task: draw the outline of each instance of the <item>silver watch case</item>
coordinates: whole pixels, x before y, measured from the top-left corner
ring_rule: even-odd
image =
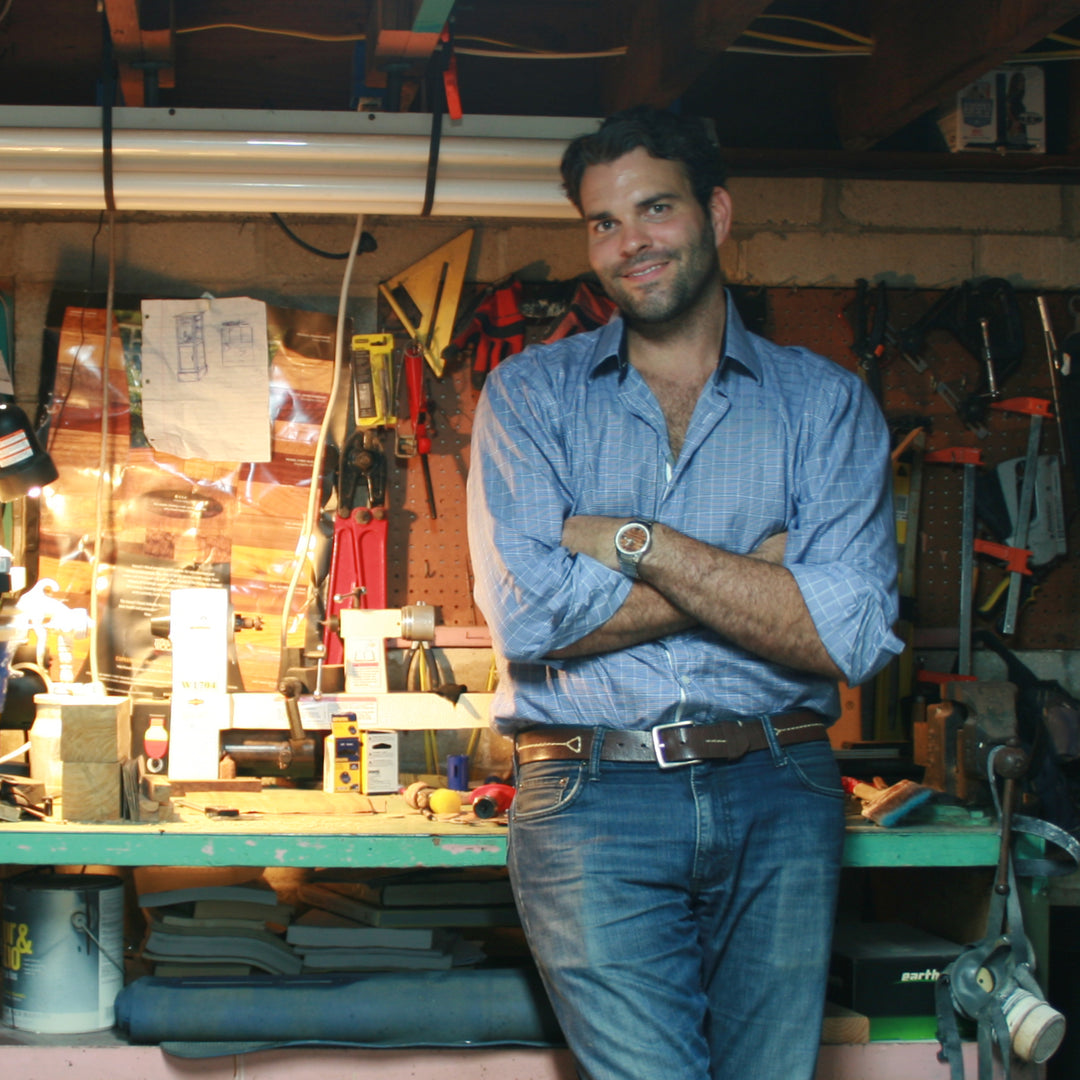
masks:
[[[636,520],[625,524],[618,529],[614,538],[614,545],[620,571],[629,577],[637,579],[639,563],[652,546],[652,523]],[[644,530],[644,541],[633,549],[627,546],[631,536],[638,530]]]

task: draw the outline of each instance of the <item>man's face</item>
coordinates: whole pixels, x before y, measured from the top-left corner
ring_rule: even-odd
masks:
[[[676,320],[705,298],[711,303],[721,279],[717,249],[730,227],[730,201],[724,188],[714,189],[708,214],[695,197],[680,163],[652,157],[644,148],[637,148],[612,162],[586,168],[581,187],[581,203],[588,230],[589,262],[610,296],[632,324],[661,324]]]

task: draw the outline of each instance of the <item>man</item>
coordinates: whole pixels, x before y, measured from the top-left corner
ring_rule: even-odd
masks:
[[[642,107],[615,116],[568,147],[562,165],[565,188],[586,222],[590,265],[622,313],[604,328],[519,354],[490,375],[474,421],[468,525],[478,602],[489,623],[501,667],[493,723],[515,739],[516,781],[508,861],[525,933],[582,1076],[595,1080],[810,1079],[815,1069],[843,835],[842,793],[824,725],[838,714],[837,678],[862,683],[902,649],[894,634],[896,554],[888,479],[888,435],[877,406],[857,377],[804,349],[777,347],[747,332],[725,292],[717,250],[730,231],[732,209],[720,160],[698,121]]]

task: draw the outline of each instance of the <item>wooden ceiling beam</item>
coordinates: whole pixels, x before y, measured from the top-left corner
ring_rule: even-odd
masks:
[[[856,151],[867,149],[950,99],[963,87],[1007,60],[1011,60],[1080,14],[1080,0],[997,0],[992,5],[983,0],[890,0],[874,7],[872,32],[876,42],[872,58],[845,62],[834,87],[833,106],[835,123],[844,148]]]
[[[627,52],[605,90],[605,107],[608,112],[637,104],[649,104],[664,108],[679,98],[703,73],[716,56],[730,46],[769,5],[771,0],[639,0],[634,7]]]
[[[139,0],[104,0],[124,104],[131,106],[143,106],[146,102],[146,85],[148,71],[160,87],[174,87],[173,44],[173,29],[171,25],[164,29],[143,29],[140,24]]]

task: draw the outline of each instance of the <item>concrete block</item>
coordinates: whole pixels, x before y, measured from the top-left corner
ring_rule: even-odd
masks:
[[[1052,236],[1040,237],[1024,237],[991,234],[979,237],[975,245],[976,256],[975,269],[979,276],[1003,277],[1019,288],[1073,289],[1080,288],[1080,240]]]
[[[98,226],[95,221],[67,221],[57,222],[35,221],[18,224],[14,239],[14,254],[13,269],[19,281],[31,280],[63,283],[78,282],[82,288],[87,281],[91,249]],[[98,283],[104,290],[104,268],[106,261],[106,241],[99,237],[97,247],[97,269],[102,275]]]
[[[972,276],[973,258],[973,238],[935,234],[914,235],[862,233],[759,233],[739,242],[742,280],[758,285],[851,286],[858,277],[881,278],[896,286],[930,288],[950,287]]]
[[[819,178],[733,178],[728,187],[732,197],[734,221],[737,228],[754,225],[800,226],[817,224],[821,220],[826,181]]]
[[[172,288],[180,295],[197,295],[203,291],[232,293],[258,286],[272,268],[265,265],[256,237],[262,225],[242,220],[212,220],[200,219],[145,222],[123,221],[117,224],[116,247],[117,263],[124,266],[124,281],[141,278],[143,293],[152,287],[156,295],[167,296]]]
[[[911,230],[936,229],[971,231],[993,230],[997,232],[1044,233],[1061,229],[1063,216],[1062,193],[1058,185],[1042,185],[908,181],[845,180],[840,186],[839,210],[848,222],[865,226]]]

